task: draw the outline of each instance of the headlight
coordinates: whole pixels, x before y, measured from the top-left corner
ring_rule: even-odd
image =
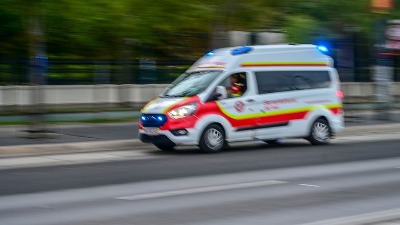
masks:
[[[193,115],[197,108],[197,104],[191,104],[183,106],[182,106],[173,110],[169,111],[168,114],[171,118],[176,119],[183,118],[188,116]]]

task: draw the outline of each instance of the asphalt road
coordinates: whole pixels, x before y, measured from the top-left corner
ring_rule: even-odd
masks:
[[[147,148],[150,158],[78,165],[58,166],[5,170],[0,171],[0,225],[11,225],[17,224],[42,225],[79,225],[167,224],[301,224],[400,208],[400,139],[392,140],[356,143],[336,143],[332,145],[316,147],[302,141],[290,142],[277,147],[264,144],[238,146],[219,154],[202,154],[194,149],[185,149],[172,154],[162,153],[152,148]],[[365,216],[358,216],[362,220]]]
[[[137,121],[132,122],[109,124],[84,124],[74,125],[56,124],[48,125],[44,128],[50,132],[47,134],[47,138],[31,138],[31,134],[27,132],[30,128],[27,126],[22,126],[0,127],[0,146],[24,145],[41,144],[69,143],[76,142],[121,140],[123,139],[130,140],[138,138],[138,128]],[[391,123],[391,121],[387,121],[373,120],[369,118],[359,117],[346,117],[346,127],[363,125],[386,124]]]
[[[7,128],[0,127],[0,146],[24,145],[41,144],[73,143],[74,142],[103,141],[127,139],[125,140],[130,140],[138,138],[138,126],[136,122],[132,122],[109,124],[88,124],[68,125],[64,124],[60,125],[56,124],[48,125],[44,128],[49,132],[46,134],[47,138],[31,138],[32,135],[29,132],[29,126],[11,126]]]

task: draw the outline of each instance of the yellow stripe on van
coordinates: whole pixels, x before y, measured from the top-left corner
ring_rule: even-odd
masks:
[[[188,99],[190,97],[183,97],[183,98],[170,106],[166,108],[161,112],[164,114],[166,114],[168,111],[179,103],[180,103]]]
[[[142,108],[141,113],[143,113],[147,110],[147,106],[148,107],[160,98],[158,97],[156,97],[156,98],[150,101]]]
[[[315,110],[319,108],[324,108],[326,109],[339,108],[343,106],[340,104],[332,104],[320,105],[303,107],[290,109],[276,110],[263,112],[255,113],[240,115],[235,115],[227,111],[217,102],[217,104],[221,111],[227,116],[231,118],[236,120],[251,119],[259,117],[274,116],[282,115],[287,114],[296,113]]]

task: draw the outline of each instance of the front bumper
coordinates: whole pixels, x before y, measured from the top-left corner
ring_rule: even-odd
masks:
[[[173,135],[170,131],[166,130],[159,130],[157,135],[150,135],[146,134],[144,130],[140,129],[139,132],[139,140],[140,140],[145,143],[158,143],[162,144],[165,143],[167,144],[172,142],[173,143],[180,146],[185,146],[198,145],[198,135],[199,135],[196,129],[188,129],[188,134],[184,136],[177,136]]]
[[[139,133],[139,138],[142,142],[147,143],[165,144],[176,144],[170,140],[167,136],[163,135],[155,135],[157,136],[144,134]]]

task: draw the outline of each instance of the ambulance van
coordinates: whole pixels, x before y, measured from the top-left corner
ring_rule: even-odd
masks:
[[[270,144],[276,144],[278,139],[295,138],[304,138],[314,145],[327,144],[332,136],[340,132],[344,127],[344,113],[342,103],[343,93],[341,92],[338,74],[334,67],[332,58],[326,54],[328,50],[324,47],[306,44],[293,45],[289,44],[274,45],[246,46],[219,49],[209,52],[172,83],[157,97],[148,103],[141,111],[139,122],[139,138],[142,142],[151,143],[163,151],[173,151],[176,146],[198,146],[204,152],[218,152],[222,150],[230,143],[256,140],[260,140]]]

